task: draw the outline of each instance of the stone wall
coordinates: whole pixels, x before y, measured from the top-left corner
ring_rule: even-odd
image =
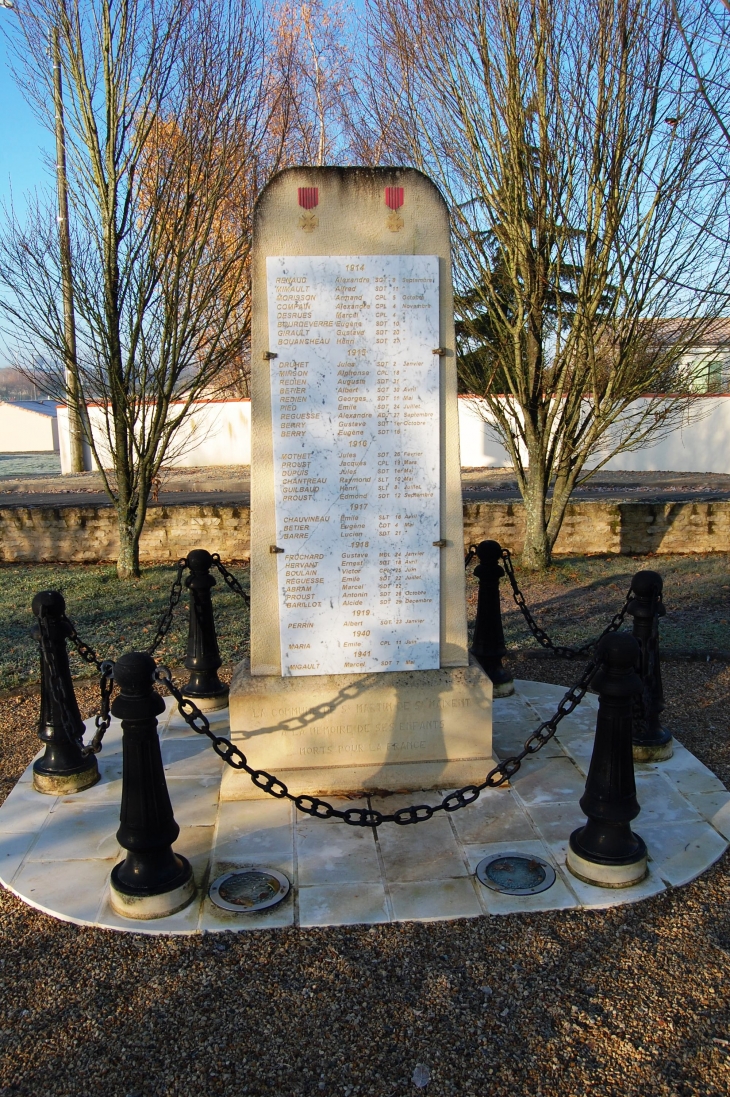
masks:
[[[617,554],[730,552],[730,501],[709,503],[581,502],[569,505],[556,548],[557,554]],[[109,506],[6,507],[0,507],[0,562],[79,562],[112,561],[117,557],[116,512]],[[141,543],[142,561],[173,561],[199,546],[219,553],[224,561],[249,558],[250,524],[248,506],[202,504],[181,506],[151,505]],[[524,534],[524,511],[521,503],[482,502],[464,505],[465,544],[492,538],[515,553],[521,551]]]
[[[87,562],[115,560],[118,552],[116,512],[111,506],[0,507],[0,562],[40,561]],[[146,562],[176,560],[195,548],[203,547],[220,553],[223,559],[236,560],[247,559],[249,555],[249,508],[245,506],[203,504],[183,506],[150,506],[140,546],[140,558]]]
[[[647,503],[643,502],[579,502],[568,505],[555,550],[555,554],[572,555],[607,553],[621,554],[730,552],[730,501],[708,502]],[[489,538],[516,553],[522,550],[525,526],[524,509],[522,503],[473,503],[464,506],[465,540],[466,544]]]

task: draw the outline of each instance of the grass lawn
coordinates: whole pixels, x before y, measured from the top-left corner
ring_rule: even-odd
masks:
[[[38,679],[38,647],[28,634],[33,621],[31,606],[34,593],[46,589],[60,590],[66,600],[67,612],[82,638],[95,649],[99,657],[114,659],[129,651],[148,647],[167,602],[176,567],[168,565],[145,567],[139,581],[118,580],[114,565],[80,565],[34,564],[0,566],[0,640],[0,689],[6,689]],[[225,664],[237,663],[248,651],[248,609],[243,600],[230,592],[219,575],[213,594],[221,654]],[[156,654],[157,660],[179,666],[184,659],[187,639],[187,592],[183,591],[171,628]],[[96,673],[94,668],[83,663],[73,652],[71,659],[73,675],[87,677]],[[244,588],[248,589],[248,566],[230,568],[234,571]]]
[[[730,651],[730,554],[695,555],[558,557],[554,565],[544,576],[536,577],[520,570],[518,558],[515,565],[517,580],[537,621],[555,643],[578,646],[599,635],[611,618],[622,606],[633,576],[637,571],[651,569],[659,572],[664,580],[664,602],[667,612],[660,625],[661,644],[667,651]],[[513,600],[507,579],[501,581],[504,630],[508,650],[523,651],[537,646]],[[471,619],[476,609],[477,581],[471,577],[468,584],[468,599]]]
[[[560,558],[545,576],[535,577],[521,570],[516,560],[517,579],[537,620],[557,643],[580,645],[599,634],[622,604],[635,572],[650,567],[663,574],[666,615],[661,624],[662,645],[668,650],[723,651],[730,649],[730,553],[693,556],[626,557],[618,556]],[[28,564],[0,566],[0,613],[2,646],[0,650],[0,690],[38,679],[38,648],[28,633],[33,620],[30,608],[34,593],[44,589],[59,589],[66,599],[67,612],[85,641],[102,657],[111,658],[148,645],[166,605],[175,571],[174,565],[146,566],[139,581],[119,581],[113,565],[86,565]],[[248,609],[242,600],[231,593],[219,576],[213,596],[221,654],[225,666],[233,665],[248,653]],[[521,651],[537,647],[514,603],[506,579],[502,581],[503,616],[508,650]],[[158,660],[179,666],[184,658],[187,634],[187,594],[183,593],[171,629],[157,653]],[[478,585],[470,565],[467,586],[469,625],[473,626]],[[94,672],[72,653],[73,675],[88,676]],[[246,590],[250,579],[247,564],[232,567]]]

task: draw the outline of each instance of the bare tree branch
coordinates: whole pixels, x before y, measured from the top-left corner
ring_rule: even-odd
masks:
[[[368,137],[387,126],[387,157],[405,159],[435,177],[452,209],[462,386],[485,400],[489,419],[510,456],[527,509],[526,566],[546,566],[574,486],[618,451],[639,445],[688,414],[689,355],[727,300],[727,240],[713,228],[725,200],[715,172],[710,173],[712,131],[693,82],[679,63],[683,48],[668,1],[635,0],[369,0],[369,55],[361,80],[368,110],[365,128]],[[668,343],[661,322],[668,317],[682,318]],[[647,402],[639,399],[647,392],[666,394]]]
[[[251,215],[257,191],[282,162],[289,137],[291,52],[279,39],[276,20],[245,0],[31,0],[19,9],[21,31],[15,47],[19,80],[43,117],[50,70],[46,49],[50,27],[57,27],[65,82],[73,292],[77,315],[76,376],[86,437],[118,515],[120,539],[119,574],[138,575],[139,541],[151,486],[193,401],[213,396],[230,382],[231,370],[245,376],[250,314],[248,267]],[[51,206],[40,197],[24,227],[10,211],[8,227],[0,243],[0,306],[6,336],[13,342],[19,359],[33,363],[49,395],[66,399],[58,237]],[[103,431],[92,430],[87,403],[103,408]]]

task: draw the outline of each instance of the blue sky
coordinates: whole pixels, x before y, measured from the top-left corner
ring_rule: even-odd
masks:
[[[50,150],[53,144],[52,137],[40,126],[16,85],[9,70],[7,60],[7,45],[4,36],[0,35],[0,207],[10,199],[11,187],[16,209],[22,210],[24,193],[49,180],[43,160],[43,149]],[[12,13],[0,7],[0,21],[16,18]]]

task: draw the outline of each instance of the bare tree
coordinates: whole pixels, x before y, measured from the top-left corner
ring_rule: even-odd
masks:
[[[213,393],[245,353],[249,307],[246,268],[251,238],[234,207],[236,197],[247,196],[248,211],[259,188],[279,165],[289,127],[286,58],[277,44],[275,22],[245,0],[30,0],[20,11],[16,73],[30,99],[51,127],[52,75],[46,49],[51,28],[57,27],[60,57],[64,72],[72,284],[77,323],[75,377],[86,438],[119,517],[119,576],[139,575],[139,544],[151,487],[192,401]],[[50,395],[68,399],[62,289],[54,209],[39,198],[25,226],[12,214],[0,247],[0,301],[5,331],[24,359],[44,362],[43,384]],[[104,430],[93,430],[87,406],[100,406]]]
[[[323,165],[341,157],[345,149],[349,117],[349,105],[353,97],[352,76],[354,26],[357,19],[340,0],[286,0],[279,12],[279,33],[291,57],[290,86],[292,106],[292,131],[289,147],[299,163]]]
[[[572,490],[619,451],[644,446],[687,415],[688,354],[727,298],[723,243],[712,230],[722,195],[705,173],[708,160],[708,116],[698,109],[696,89],[676,65],[681,44],[668,2],[658,0],[371,0],[368,69],[363,79],[369,117],[363,144],[375,148],[382,137],[390,160],[407,159],[435,177],[452,207],[462,379],[486,406],[486,415],[511,458],[526,508],[525,567],[547,567]],[[681,318],[670,341],[665,338],[667,317]]]
[[[689,5],[672,0],[672,10],[685,49],[688,66],[695,80],[702,99],[713,119],[726,152],[730,149],[730,0],[705,0]]]

